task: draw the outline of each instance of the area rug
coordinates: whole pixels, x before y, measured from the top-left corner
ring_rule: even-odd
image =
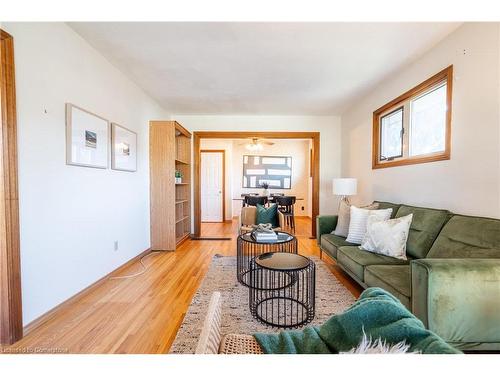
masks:
[[[248,289],[237,282],[236,277],[236,257],[228,257],[215,255],[200,287],[195,294],[174,342],[170,350],[172,354],[185,354],[194,353],[207,311],[210,298],[214,291],[220,291],[222,299],[222,334],[235,333],[276,332],[280,329],[265,326],[253,318],[248,307]],[[308,325],[318,325],[326,321],[331,315],[341,313],[355,302],[354,296],[334,276],[323,262],[317,257],[310,257],[316,263],[316,308],[315,319]]]

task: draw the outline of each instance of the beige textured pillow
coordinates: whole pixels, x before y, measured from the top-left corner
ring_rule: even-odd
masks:
[[[337,225],[334,231],[330,232],[333,234],[344,237],[348,236],[350,220],[350,209],[351,205],[342,200],[339,207],[338,218]],[[360,208],[371,210],[375,210],[378,209],[379,205],[378,203],[373,203],[371,204]]]
[[[399,259],[406,260],[406,244],[413,215],[411,214],[406,216],[389,220],[382,220],[379,218],[373,216],[368,218],[367,227],[367,231],[360,247],[361,249],[375,253],[380,254]]]
[[[366,236],[368,219],[370,216],[374,216],[382,220],[386,220],[390,219],[392,212],[392,208],[377,210],[370,210],[351,206],[351,211],[350,216],[351,216],[348,235],[346,241],[355,244],[361,244],[365,234]]]

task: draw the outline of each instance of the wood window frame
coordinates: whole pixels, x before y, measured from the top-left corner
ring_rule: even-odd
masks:
[[[396,113],[397,112],[401,111],[403,120],[402,123],[402,129],[404,133],[404,125],[405,108],[402,104],[401,106],[396,106],[386,113],[380,114],[379,119],[379,128],[383,119],[384,118],[392,115]],[[401,152],[399,155],[390,157],[387,159],[399,158],[404,156],[404,134],[403,134],[401,138]],[[382,131],[379,129],[378,140],[380,146],[382,143]],[[383,161],[382,156],[379,152],[378,159],[378,161],[381,162]]]
[[[432,162],[444,160],[449,160],[451,156],[451,127],[452,105],[453,64],[446,68],[403,94],[373,112],[372,156],[372,169],[376,169],[416,164]],[[380,130],[380,122],[381,118],[387,115],[388,111],[392,112],[405,105],[405,103],[417,97],[444,81],[446,81],[447,86],[446,101],[447,109],[445,121],[445,147],[444,151],[420,156],[409,156],[393,160],[385,161],[380,160],[381,135]],[[408,130],[403,137],[409,138]],[[407,145],[410,139],[407,139]],[[411,116],[411,112],[407,115]]]

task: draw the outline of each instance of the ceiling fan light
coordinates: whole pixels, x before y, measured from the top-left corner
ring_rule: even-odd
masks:
[[[247,150],[252,151],[259,151],[263,149],[263,148],[262,144],[258,143],[250,143],[245,146]]]

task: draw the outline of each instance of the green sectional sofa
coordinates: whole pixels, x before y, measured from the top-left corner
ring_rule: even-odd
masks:
[[[413,218],[407,243],[407,261],[376,254],[361,250],[359,246],[347,242],[345,238],[332,234],[337,222],[337,216],[325,215],[317,216],[317,238],[321,251],[321,256],[325,253],[335,260],[339,266],[363,287],[380,287],[394,295],[432,331],[460,350],[488,350],[500,351],[500,220],[454,214],[446,210],[417,207],[378,201],[380,209],[393,208],[392,217],[401,217],[413,213]]]

